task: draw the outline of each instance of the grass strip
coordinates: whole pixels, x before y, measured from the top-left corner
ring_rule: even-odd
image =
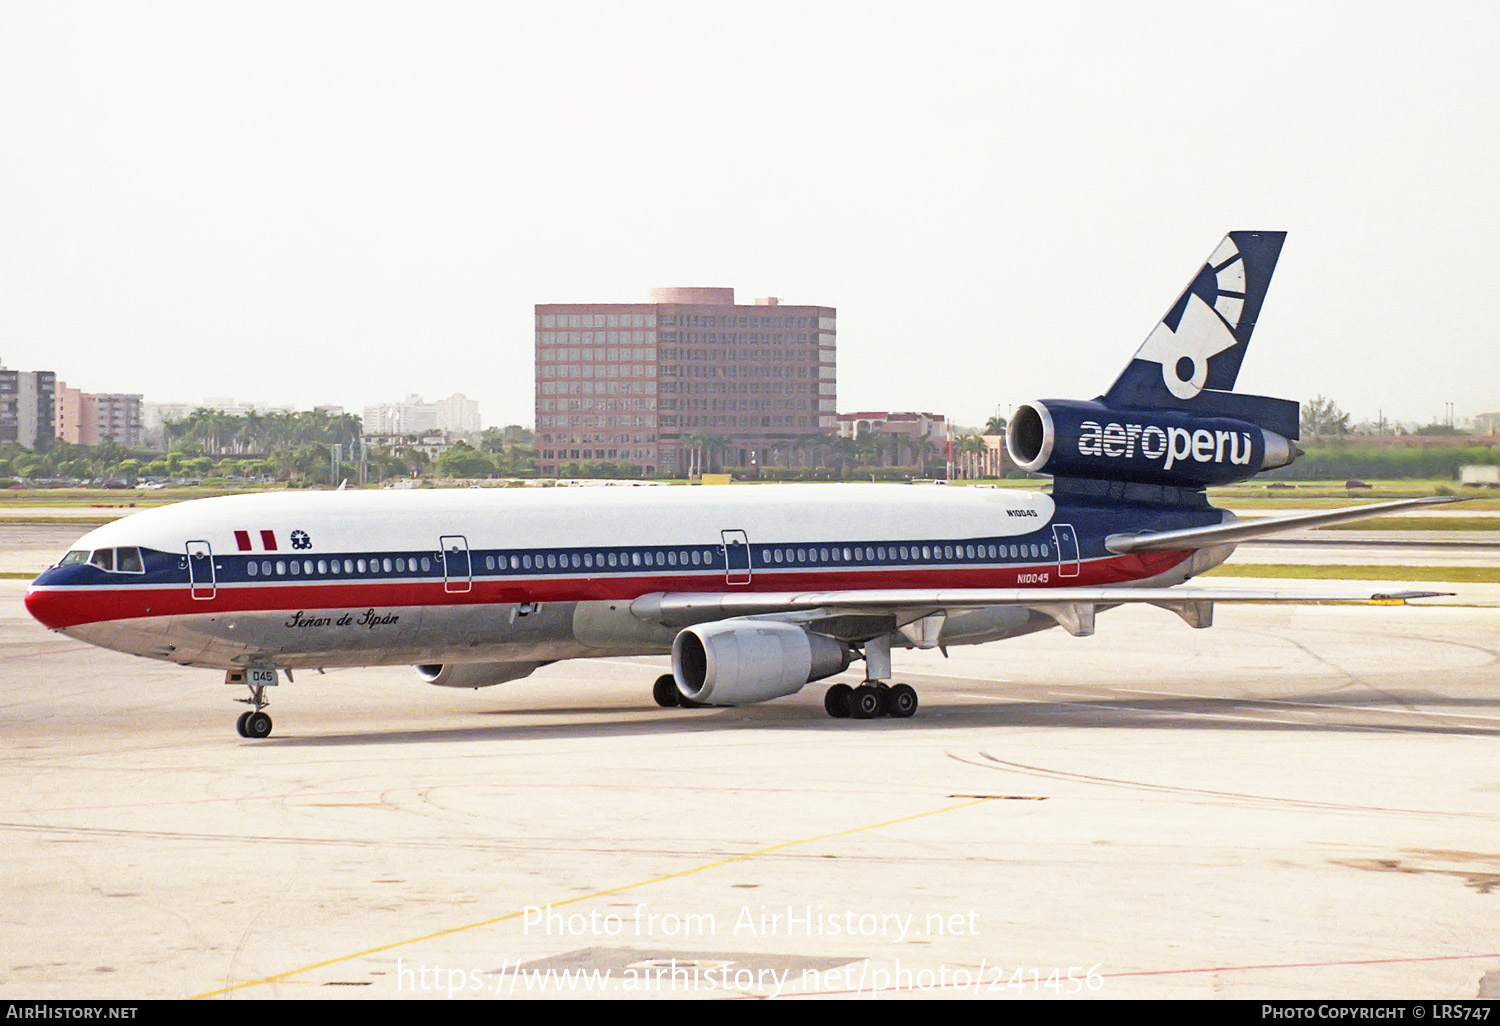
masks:
[[[1500,583],[1500,567],[1476,566],[1347,565],[1329,564],[1271,564],[1237,563],[1217,567],[1200,576],[1325,580],[1424,581],[1448,583]]]

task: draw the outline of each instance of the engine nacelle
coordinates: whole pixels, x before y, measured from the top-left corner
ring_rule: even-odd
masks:
[[[807,683],[843,671],[853,658],[848,646],[833,639],[811,633],[795,625],[770,621],[739,620],[697,625],[682,630],[674,640],[672,650],[673,673],[679,692],[695,702],[733,706],[756,703],[796,693]]]
[[[416,666],[417,672],[425,682],[438,686],[476,689],[526,677],[542,664],[530,662],[512,663],[490,663],[428,664]]]
[[[1117,480],[1194,488],[1238,482],[1261,472],[1291,463],[1302,452],[1289,439],[1248,422],[1228,417],[1206,417],[1160,409],[1115,409],[1092,402],[1050,400],[1029,402],[1018,407],[1007,425],[1006,444],[1012,461],[1023,470],[1057,476]]]

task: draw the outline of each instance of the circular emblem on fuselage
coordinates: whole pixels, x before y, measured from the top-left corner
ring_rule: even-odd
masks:
[[[299,550],[306,550],[312,548],[310,537],[305,531],[299,530],[295,530],[291,532],[290,538],[292,547]]]

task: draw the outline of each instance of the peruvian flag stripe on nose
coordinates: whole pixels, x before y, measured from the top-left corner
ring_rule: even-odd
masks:
[[[254,550],[250,532],[246,530],[234,530],[234,535],[238,550],[242,552]],[[270,530],[260,530],[259,533],[262,546],[265,551],[277,551],[278,547],[274,531]]]
[[[265,551],[277,551],[278,547],[274,531],[270,530],[261,530],[260,534]]]
[[[249,532],[244,530],[235,530],[234,534],[237,545],[239,551],[250,551],[252,547],[250,539]]]

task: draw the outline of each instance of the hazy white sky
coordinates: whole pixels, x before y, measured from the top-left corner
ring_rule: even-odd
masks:
[[[486,424],[533,421],[532,305],[541,302],[641,302],[654,285],[707,285],[839,308],[839,408],[933,409],[971,424],[1030,397],[1094,397],[1107,385],[1227,229],[1286,229],[1290,234],[1239,382],[1243,390],[1303,399],[1325,393],[1362,418],[1436,419],[1452,401],[1460,417],[1500,409],[1497,338],[1500,118],[1500,21],[1492,3],[830,3],[381,3],[67,2],[0,0],[0,360],[13,369],[53,369],[75,387],[189,402],[209,395],[359,408],[417,391],[431,400],[460,390],[479,401]]]

